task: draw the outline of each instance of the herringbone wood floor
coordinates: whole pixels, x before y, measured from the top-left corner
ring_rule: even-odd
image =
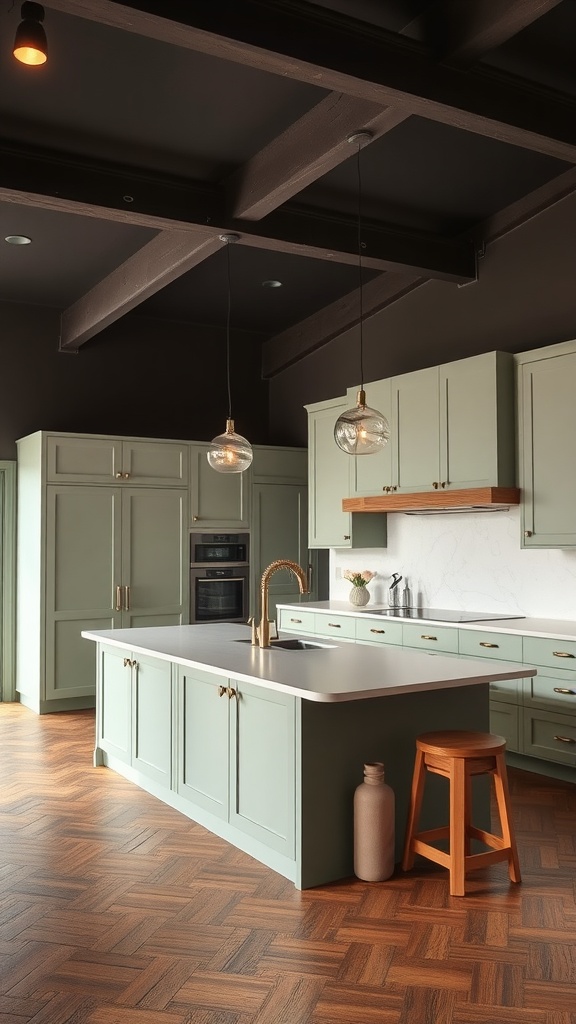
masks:
[[[576,1024],[576,787],[518,771],[510,773],[523,876],[521,886],[510,885],[504,863],[472,876],[469,896],[450,898],[444,872],[434,866],[378,884],[350,880],[304,892],[107,769],[92,767],[93,712],[38,716],[15,704],[0,707],[0,1024]]]

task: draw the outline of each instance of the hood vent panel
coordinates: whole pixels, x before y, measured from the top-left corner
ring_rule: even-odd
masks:
[[[355,512],[396,512],[429,514],[447,512],[482,511],[504,509],[520,504],[520,492],[519,488],[494,487],[482,487],[456,490],[435,490],[430,492],[396,493],[342,499],[342,511]]]

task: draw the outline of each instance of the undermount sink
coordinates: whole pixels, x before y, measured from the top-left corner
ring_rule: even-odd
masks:
[[[322,643],[294,638],[288,638],[286,639],[278,639],[270,641],[270,648],[294,651],[301,651],[321,649],[334,649],[335,645]],[[251,643],[250,639],[242,639],[234,642],[245,643]]]

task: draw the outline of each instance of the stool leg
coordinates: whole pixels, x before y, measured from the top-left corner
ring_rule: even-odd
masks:
[[[464,758],[455,757],[452,761],[450,772],[450,894],[454,896],[465,896],[465,869],[466,823],[469,819],[470,812],[466,805],[466,796],[468,791]]]
[[[404,851],[401,868],[405,871],[409,870],[413,867],[415,856],[413,848],[413,840],[416,833],[423,797],[426,772],[425,768],[423,751],[417,749],[415,759],[408,816],[406,829]]]
[[[505,757],[503,753],[496,755],[496,771],[493,777],[503,839],[505,843],[509,848],[509,876],[512,882],[521,882],[521,877],[518,853],[513,828],[511,806],[507,778]]]

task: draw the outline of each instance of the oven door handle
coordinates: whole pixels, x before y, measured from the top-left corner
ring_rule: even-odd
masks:
[[[219,577],[217,578],[200,576],[196,576],[196,580],[205,583],[237,582],[245,582],[246,577],[242,576],[234,577]]]

